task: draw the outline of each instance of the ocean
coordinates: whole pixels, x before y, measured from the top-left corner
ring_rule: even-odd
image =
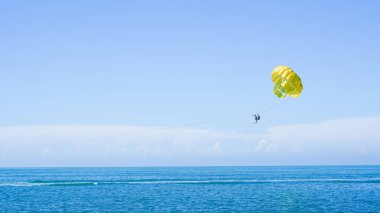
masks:
[[[177,167],[79,168],[0,168],[0,212],[188,212],[330,212],[380,212],[380,166],[292,166],[288,167]]]

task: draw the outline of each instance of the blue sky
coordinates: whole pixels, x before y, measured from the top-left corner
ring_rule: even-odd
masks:
[[[375,1],[173,1],[1,1],[0,6],[0,93],[1,97],[0,126],[0,166],[131,165],[235,165],[318,164],[380,164],[380,147],[376,129],[380,129],[380,101],[378,88],[380,57],[380,3]],[[290,66],[301,76],[305,90],[299,99],[291,100],[281,105],[272,92],[271,72],[274,67],[282,64]],[[155,139],[143,134],[139,137],[133,131],[137,129],[142,132],[212,120],[250,114],[264,110],[260,125],[252,126],[250,117],[198,126],[159,132],[160,136]],[[323,146],[315,148],[316,143],[338,145],[331,158],[321,159],[332,150]],[[294,135],[282,140],[276,133],[281,128],[288,129]],[[222,152],[235,147],[231,143],[241,150],[252,150],[239,160],[233,161],[243,155],[238,151]],[[315,127],[308,135],[300,136],[299,131],[310,126]],[[81,145],[75,142],[85,138],[95,138]],[[338,134],[352,136],[331,141]],[[307,154],[294,159],[289,156],[302,152]],[[286,149],[298,143],[297,152]],[[100,160],[93,162],[86,161],[90,155]],[[268,150],[270,154],[257,154],[258,150]],[[326,127],[340,131],[326,133]],[[116,134],[125,134],[118,138],[106,138]],[[196,160],[190,157],[195,153],[200,154]],[[120,156],[111,160],[109,155]],[[88,149],[95,144],[98,149]],[[118,153],[122,149],[129,154]],[[189,157],[181,159],[187,152]]]

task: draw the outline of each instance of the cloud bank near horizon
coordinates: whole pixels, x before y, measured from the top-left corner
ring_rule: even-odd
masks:
[[[253,132],[249,134],[245,133],[214,131],[205,129],[189,128],[142,127],[134,126],[63,125],[0,127],[0,166],[4,167],[21,166],[177,166],[198,165],[202,166],[211,165],[315,165],[338,164],[380,164],[380,117],[364,117],[327,121],[318,123],[276,126],[272,127],[261,133]]]

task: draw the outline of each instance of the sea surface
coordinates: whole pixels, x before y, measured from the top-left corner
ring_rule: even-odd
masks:
[[[166,167],[100,168],[0,168],[0,212],[182,212],[186,211],[197,212],[366,212],[380,212],[380,166],[313,166],[311,167]]]

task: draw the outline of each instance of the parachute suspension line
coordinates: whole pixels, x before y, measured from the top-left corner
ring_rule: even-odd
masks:
[[[259,106],[257,111],[262,111],[264,107],[265,108],[267,105],[268,104],[272,101],[272,100],[271,96],[269,96],[265,99],[264,100]]]
[[[262,101],[262,102],[259,106],[256,112],[258,114],[260,114],[268,111],[268,109],[270,109],[269,112],[270,111],[276,108],[276,107],[281,105],[289,101],[289,99],[288,99],[285,101],[279,102],[281,103],[276,103],[275,105],[271,106],[273,101],[277,100],[271,95],[270,95]]]
[[[274,105],[260,112],[259,114],[261,114],[272,111],[273,110],[276,108],[289,102],[291,99],[287,99],[287,100],[281,102],[276,104],[277,105]]]

